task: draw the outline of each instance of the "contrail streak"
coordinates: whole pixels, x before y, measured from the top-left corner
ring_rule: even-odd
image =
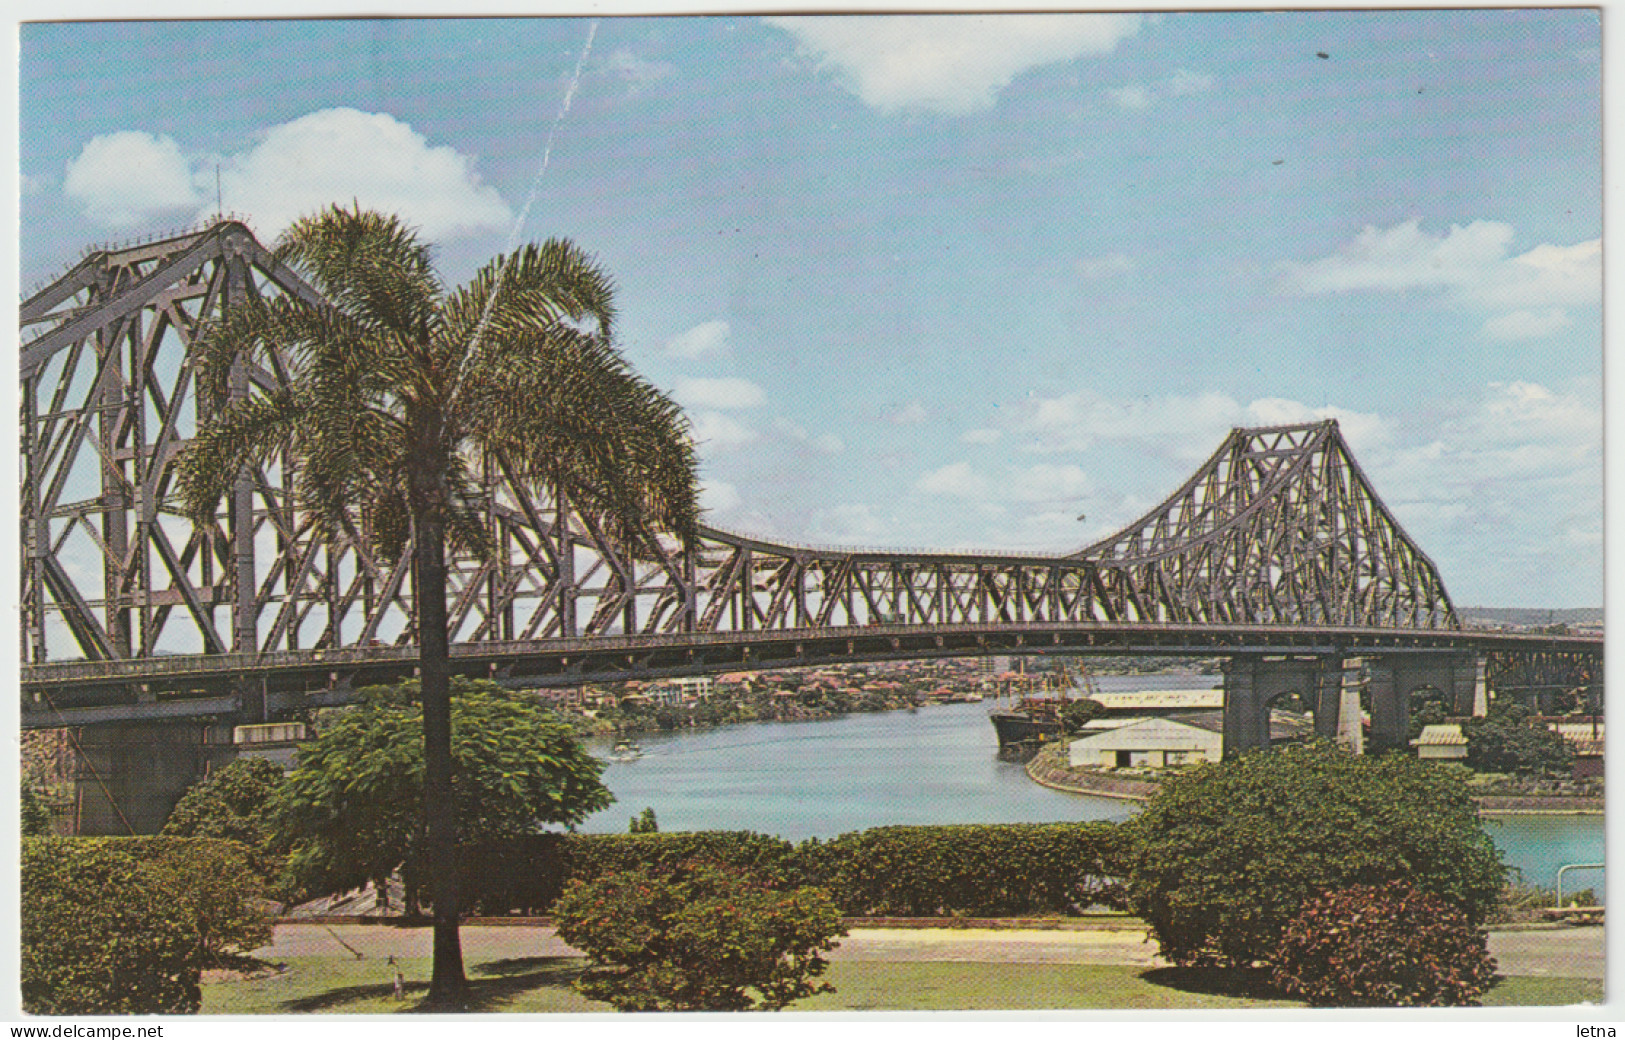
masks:
[[[554,144],[560,127],[571,107],[596,35],[599,20],[595,19],[589,24],[587,37],[570,82],[548,134],[539,168],[532,182],[528,196],[512,227],[504,253],[504,258],[464,358],[464,367],[480,345],[520,236],[528,220],[529,214],[539,196],[542,181],[548,169]]]

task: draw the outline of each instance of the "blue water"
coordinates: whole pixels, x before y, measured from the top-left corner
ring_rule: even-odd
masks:
[[[890,824],[1038,822],[1127,818],[1137,803],[1057,792],[1031,782],[1019,763],[1000,761],[987,713],[992,701],[792,723],[756,723],[704,731],[639,737],[645,755],[634,763],[609,762],[603,780],[617,798],[616,804],[590,818],[582,829],[593,832],[626,831],[630,817],[652,806],[662,830],[747,829],[799,840]],[[1601,816],[1519,816],[1486,819],[1486,827],[1509,864],[1521,870],[1526,882],[1552,888],[1559,865],[1603,861],[1603,822]],[[1103,677],[1097,681],[1103,691],[1213,687],[1211,676],[1157,676],[1153,677]],[[1601,871],[1569,871],[1564,888],[1602,887]],[[608,743],[594,750],[607,759]]]

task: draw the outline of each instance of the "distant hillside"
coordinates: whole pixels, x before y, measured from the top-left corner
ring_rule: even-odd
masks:
[[[1602,607],[1556,609],[1534,608],[1496,608],[1492,607],[1458,606],[1455,610],[1466,624],[1492,624],[1543,625],[1560,623],[1573,624],[1601,624],[1604,619],[1604,611]]]

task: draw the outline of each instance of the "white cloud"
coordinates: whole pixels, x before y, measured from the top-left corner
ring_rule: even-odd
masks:
[[[1357,448],[1382,443],[1390,435],[1381,417],[1328,405],[1317,407],[1281,398],[1260,398],[1245,405],[1224,394],[1212,392],[1194,396],[1175,395],[1122,400],[1108,398],[1086,390],[1051,398],[1036,398],[1023,402],[1015,421],[1015,430],[1028,436],[1028,449],[1041,452],[1079,452],[1101,442],[1135,444],[1177,459],[1204,459],[1232,427],[1291,425],[1337,419],[1345,437]]]
[[[1152,98],[1150,90],[1143,85],[1133,84],[1121,88],[1109,89],[1106,93],[1121,107],[1127,109],[1134,110],[1147,108],[1151,104]]]
[[[24,196],[34,195],[43,192],[50,184],[49,178],[43,175],[32,175],[24,172],[19,174],[19,193]]]
[[[1015,474],[1003,486],[1005,494],[1012,500],[1031,503],[1054,503],[1076,500],[1092,490],[1093,485],[1083,469],[1075,465],[1056,465],[1039,463]]]
[[[1134,272],[1137,266],[1134,260],[1125,254],[1115,252],[1099,256],[1080,258],[1074,262],[1074,271],[1080,277],[1086,280],[1096,280]]]
[[[1214,82],[1212,76],[1183,69],[1179,69],[1165,80],[1151,84],[1130,84],[1116,89],[1108,89],[1106,93],[1122,108],[1132,110],[1144,109],[1157,102],[1170,97],[1185,97],[1207,92],[1213,88]]]
[[[989,485],[985,478],[973,471],[967,461],[947,465],[922,475],[914,484],[915,490],[928,494],[962,498],[979,498],[988,495]]]
[[[1155,445],[1170,444],[1184,445],[1192,457],[1201,457],[1230,426],[1237,424],[1244,409],[1229,396],[1210,392],[1196,397],[1178,396],[1116,400],[1085,390],[1055,397],[1029,399],[1019,407],[1014,429],[1029,436],[1028,446],[1034,451],[1084,451],[1101,441]]]
[[[1490,338],[1503,341],[1519,341],[1542,338],[1553,334],[1569,326],[1571,322],[1568,313],[1559,307],[1536,311],[1519,310],[1500,315],[1487,321],[1484,326],[1484,331]]]
[[[297,218],[334,203],[357,201],[363,206],[401,215],[431,242],[506,227],[514,215],[494,189],[481,183],[473,158],[447,146],[432,146],[424,135],[388,114],[363,112],[349,107],[320,110],[266,130],[254,148],[226,160],[221,175],[226,210],[249,213],[260,233],[275,234]]]
[[[191,166],[173,138],[136,131],[122,131],[93,137],[66,166],[63,189],[66,196],[77,201],[91,220],[117,227],[129,226],[156,216],[196,207],[202,200],[195,186]]]
[[[832,433],[827,433],[814,436],[805,429],[787,418],[781,416],[774,419],[774,427],[790,439],[807,445],[827,454],[836,454],[844,450],[844,443],[840,437]]]
[[[1210,91],[1214,85],[1214,78],[1208,75],[1179,68],[1168,80],[1165,89],[1170,96],[1189,96]]]
[[[888,421],[896,425],[919,425],[925,422],[928,417],[927,411],[919,401],[912,401],[885,416]]]
[[[668,356],[691,360],[698,360],[710,357],[725,355],[730,351],[731,328],[728,322],[721,320],[713,320],[696,325],[668,341],[663,352]]]
[[[992,428],[979,428],[967,431],[960,436],[960,441],[967,444],[992,445],[1002,438],[1002,431]]]
[[[870,543],[883,539],[897,528],[895,522],[883,519],[866,503],[843,503],[814,511],[808,518],[806,526],[807,537],[814,542],[831,542],[839,544]]]
[[[956,115],[989,109],[998,93],[1023,71],[1083,56],[1110,53],[1120,41],[1137,34],[1143,19],[1137,15],[1077,14],[977,15],[814,17],[772,17],[765,21],[795,36],[802,52],[816,60],[821,68],[833,69],[846,87],[872,107],[887,113],[912,108]]]
[[[1423,231],[1414,219],[1384,230],[1370,225],[1333,254],[1300,264],[1285,265],[1288,283],[1305,294],[1377,291],[1436,290],[1450,292],[1463,302],[1493,310],[1591,305],[1599,302],[1601,289],[1601,239],[1566,246],[1542,244],[1517,255],[1510,255],[1515,230],[1505,223],[1482,221],[1452,226],[1446,234],[1436,235]]]
[[[673,394],[680,403],[689,408],[705,408],[725,410],[742,410],[756,408],[765,402],[767,396],[760,386],[748,380],[740,378],[701,378],[679,377]]]
[[[1245,409],[1244,425],[1274,426],[1307,424],[1330,419],[1337,420],[1342,436],[1355,448],[1366,449],[1388,441],[1391,436],[1389,424],[1378,415],[1371,413],[1361,413],[1333,406],[1312,407],[1299,402],[1278,398],[1263,398],[1251,402]]]
[[[695,441],[701,448],[725,451],[755,441],[759,435],[754,429],[720,412],[706,411],[692,417],[692,428]]]
[[[700,501],[703,508],[710,513],[726,513],[735,509],[741,504],[742,499],[734,485],[720,480],[706,480],[702,485],[700,493]]]

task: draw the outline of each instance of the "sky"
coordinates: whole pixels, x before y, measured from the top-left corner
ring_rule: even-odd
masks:
[[[443,276],[457,283],[516,242],[566,235],[602,260],[619,285],[620,345],[636,369],[684,404],[699,442],[708,522],[732,530],[807,544],[1070,552],[1129,523],[1173,492],[1233,427],[1334,419],[1387,506],[1438,567],[1457,605],[1569,607],[1602,603],[1601,34],[1596,10],[1486,10],[1068,15],[137,22],[22,25],[20,77],[21,284],[25,294],[60,274],[87,246],[151,235],[231,211],[269,243],[292,218],[342,200],[400,213],[434,243]]]

